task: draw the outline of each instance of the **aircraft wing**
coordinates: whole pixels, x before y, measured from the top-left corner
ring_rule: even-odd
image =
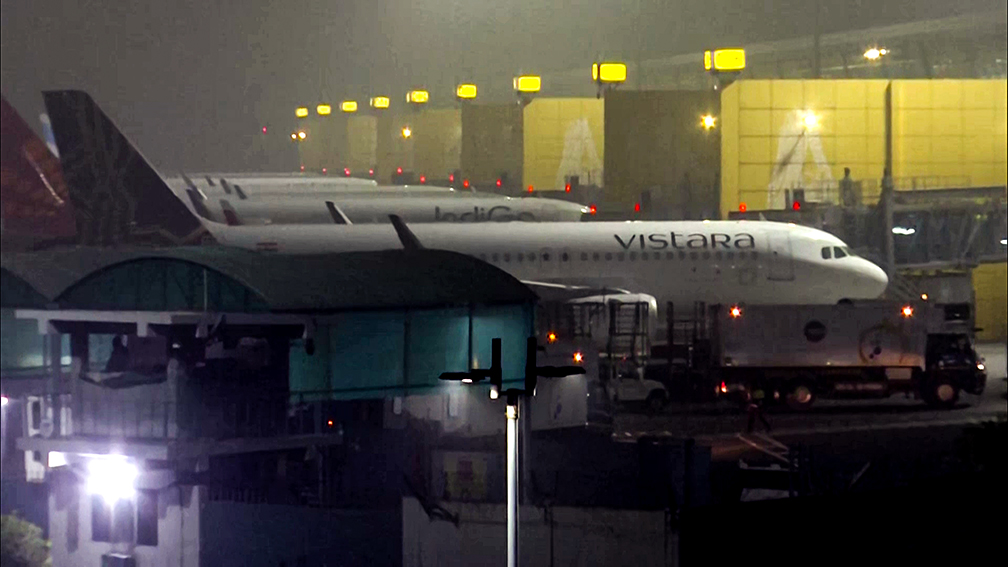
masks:
[[[619,295],[633,293],[629,290],[606,286],[569,284],[524,280],[520,281],[536,293],[542,300],[551,301],[562,301],[599,295]]]

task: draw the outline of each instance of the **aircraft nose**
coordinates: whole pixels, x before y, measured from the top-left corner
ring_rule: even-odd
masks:
[[[867,277],[867,287],[870,288],[870,295],[874,298],[881,296],[885,291],[889,283],[889,279],[885,271],[877,265],[869,261],[865,260],[866,265],[864,272]]]

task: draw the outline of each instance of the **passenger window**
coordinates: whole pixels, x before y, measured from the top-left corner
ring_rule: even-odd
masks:
[[[823,259],[831,259],[831,251],[830,247],[826,246],[828,247],[823,247],[821,250],[821,255]]]
[[[686,257],[686,256],[685,252],[681,251],[679,253],[679,258],[680,260],[684,260]]]
[[[550,258],[550,257],[549,253],[543,253],[542,255],[542,259],[544,262],[548,262]]]
[[[600,259],[600,255],[598,252],[594,252],[596,253],[593,253],[593,260],[595,261],[599,261]]]
[[[588,253],[584,252],[582,252],[581,255],[581,261],[587,261],[588,259]]]
[[[846,256],[847,254],[839,247],[834,247],[833,249],[835,258],[842,258]]]
[[[504,262],[510,262],[511,257],[510,254],[511,253],[505,253],[504,252],[503,257]]]
[[[636,252],[630,252],[629,255],[629,259],[632,261],[636,260],[637,254]]]
[[[515,258],[516,256],[516,261],[520,263],[524,260],[524,254],[519,252],[520,253],[516,253]]]
[[[613,259],[612,253],[606,253],[605,256],[605,260],[610,261]]]
[[[561,260],[565,262],[569,260],[569,255],[567,252],[563,252],[561,256]]]

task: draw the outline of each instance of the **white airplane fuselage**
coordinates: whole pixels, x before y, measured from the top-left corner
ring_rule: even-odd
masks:
[[[883,293],[889,279],[873,262],[854,256],[824,260],[820,251],[825,246],[847,248],[838,238],[819,230],[782,223],[743,221],[667,221],[643,222],[438,224],[417,224],[409,227],[425,248],[451,250],[484,259],[522,281],[621,288],[654,296],[661,303],[691,301],[769,304],[777,303],[830,304],[843,299],[875,299]],[[403,247],[391,225],[342,226],[288,225],[234,227],[208,223],[208,229],[221,244],[286,253],[315,253],[393,249]]]

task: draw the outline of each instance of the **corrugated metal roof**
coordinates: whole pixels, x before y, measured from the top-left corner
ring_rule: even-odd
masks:
[[[0,261],[3,269],[22,279],[44,297],[59,300],[71,291],[79,304],[81,297],[96,297],[103,290],[82,288],[93,284],[99,274],[114,269],[142,269],[145,259],[172,260],[200,265],[233,279],[264,299],[272,312],[317,312],[477,304],[525,303],[535,301],[536,295],[512,276],[494,266],[465,255],[437,250],[363,252],[315,255],[287,255],[262,253],[217,246],[158,248],[77,248],[29,253],[1,254]],[[87,309],[86,305],[76,304],[72,308]]]

